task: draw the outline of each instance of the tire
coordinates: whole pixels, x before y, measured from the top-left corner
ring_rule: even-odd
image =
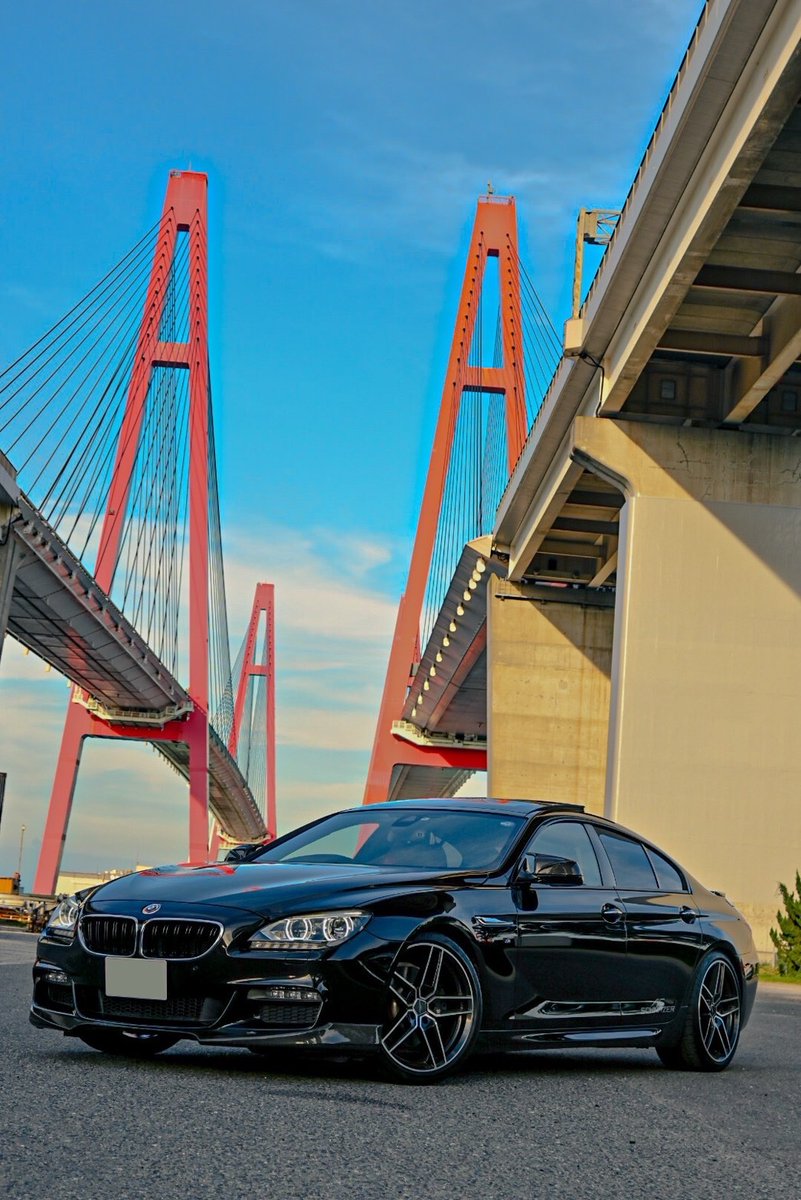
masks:
[[[115,1030],[95,1028],[84,1028],[79,1031],[77,1036],[87,1045],[96,1050],[106,1054],[141,1059],[152,1057],[172,1047],[179,1039],[173,1035],[134,1030]]]
[[[693,982],[686,1020],[678,1041],[671,1045],[657,1046],[657,1053],[665,1066],[674,1069],[710,1072],[721,1071],[730,1065],[737,1048],[741,1028],[742,992],[736,969],[729,958],[719,951],[711,951],[702,959]]]
[[[392,967],[385,998],[385,1017],[379,1040],[379,1051],[384,1068],[395,1079],[416,1083],[437,1082],[464,1066],[473,1049],[481,1026],[483,1005],[480,981],[472,961],[457,943],[443,935],[432,933],[409,942],[400,950]]]

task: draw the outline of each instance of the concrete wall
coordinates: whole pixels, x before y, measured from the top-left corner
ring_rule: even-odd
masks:
[[[574,453],[602,474],[619,480],[628,500],[622,510],[613,660],[606,813],[664,845],[708,886],[723,889],[751,918],[760,951],[773,951],[767,934],[779,904],[777,881],[791,882],[801,862],[801,447],[796,439],[579,418],[574,427]]]
[[[553,600],[543,601],[544,588],[531,588],[492,578],[489,583],[487,712],[488,726],[488,792],[493,796],[561,800],[584,804],[590,811],[603,812],[608,724],[613,615],[611,601],[581,591],[581,602],[559,601],[564,594],[553,588]]]

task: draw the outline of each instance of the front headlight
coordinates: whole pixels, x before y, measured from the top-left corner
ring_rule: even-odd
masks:
[[[71,895],[58,903],[49,916],[44,932],[44,936],[70,940],[75,937],[77,922],[80,911],[81,902],[76,895]]]
[[[298,950],[333,947],[342,944],[366,926],[371,914],[355,910],[295,916],[273,922],[261,928],[248,940],[248,950]]]

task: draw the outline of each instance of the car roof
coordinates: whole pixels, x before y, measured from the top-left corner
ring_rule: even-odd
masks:
[[[512,813],[525,817],[531,816],[538,812],[566,810],[580,812],[585,811],[582,805],[558,802],[500,798],[482,797],[433,798],[425,797],[384,802],[367,806],[372,809],[390,811],[407,808],[412,809],[417,808],[504,813]]]

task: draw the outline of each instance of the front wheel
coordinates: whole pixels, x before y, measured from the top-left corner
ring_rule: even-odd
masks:
[[[434,1082],[452,1073],[464,1064],[472,1051],[481,1026],[482,998],[480,982],[474,964],[459,945],[442,935],[433,933],[409,943],[399,952],[388,983],[385,1018],[380,1037],[379,1048],[384,1065],[393,1076],[407,1082]]]
[[[698,969],[692,989],[688,1012],[680,1038],[674,1045],[656,1047],[662,1063],[670,1068],[711,1072],[725,1069],[733,1059],[739,1039],[742,1007],[740,982],[731,961],[722,953],[713,950],[704,957]]]
[[[171,1035],[137,1030],[115,1030],[95,1028],[84,1028],[79,1031],[78,1036],[84,1043],[94,1049],[110,1055],[138,1058],[149,1058],[172,1047],[179,1039]]]

